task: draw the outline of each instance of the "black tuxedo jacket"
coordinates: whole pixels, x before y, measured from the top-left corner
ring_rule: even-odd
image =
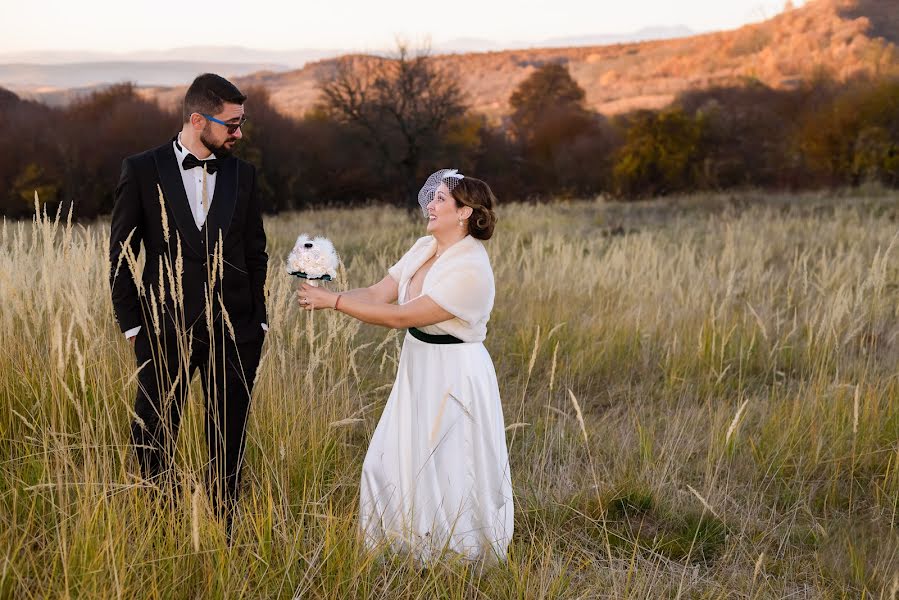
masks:
[[[114,311],[122,332],[141,325],[141,334],[153,334],[151,298],[164,296],[164,311],[157,307],[161,326],[171,332],[177,322],[180,327],[206,322],[207,288],[212,287],[212,310],[217,323],[222,323],[221,303],[227,312],[238,342],[258,340],[263,334],[261,324],[267,322],[264,293],[267,268],[266,240],[256,186],[256,172],[252,165],[234,157],[221,159],[210,209],[202,229],[197,228],[188,201],[173,145],[171,140],[162,146],[125,159],[115,193],[110,242],[110,279]],[[183,264],[183,305],[175,307],[166,262],[176,267],[179,239]],[[134,257],[138,256],[142,242],[146,255],[140,294],[124,257],[126,245],[130,247]],[[214,251],[220,237],[223,242],[222,273],[211,279]],[[165,293],[160,293],[160,268]],[[165,219],[159,192],[160,188],[164,199]],[[164,224],[168,227],[168,241],[165,235]]]

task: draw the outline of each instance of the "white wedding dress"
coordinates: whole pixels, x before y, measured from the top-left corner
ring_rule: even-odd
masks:
[[[469,560],[504,561],[513,531],[512,489],[502,410],[494,365],[482,342],[494,297],[494,281],[484,244],[469,236],[449,248],[434,262],[424,281],[422,292],[457,317],[450,321],[419,329],[429,335],[453,335],[464,343],[444,344],[423,342],[406,332],[396,380],[370,444],[362,470],[360,501],[360,525],[367,547],[407,553],[426,563],[449,550]],[[389,272],[399,283],[399,299],[405,299],[410,277],[435,253],[436,243],[431,236],[420,239]]]

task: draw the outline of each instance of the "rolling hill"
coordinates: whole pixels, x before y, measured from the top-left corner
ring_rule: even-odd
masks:
[[[788,9],[772,19],[735,30],[668,40],[598,46],[539,49],[435,56],[438,66],[458,75],[472,108],[495,119],[508,113],[508,98],[517,85],[538,67],[547,62],[564,62],[586,93],[588,106],[607,115],[641,108],[659,108],[670,103],[680,92],[717,85],[738,83],[752,77],[776,88],[791,88],[823,71],[842,81],[861,74],[875,74],[898,69],[899,11],[895,0],[811,0],[800,8]],[[336,59],[315,62],[302,69],[284,73],[261,73],[239,78],[240,86],[263,85],[270,91],[273,102],[283,112],[298,116],[311,107],[318,97],[317,82],[334,68]],[[159,96],[170,102],[184,92],[172,90]]]
[[[668,104],[681,92],[718,85],[738,84],[752,78],[775,88],[791,88],[823,73],[842,81],[857,76],[899,72],[899,8],[894,0],[810,0],[800,8],[788,7],[772,19],[733,30],[672,39],[596,46],[556,47],[488,52],[434,55],[437,66],[458,77],[471,108],[496,121],[509,112],[508,99],[517,85],[541,65],[552,62],[565,63],[585,91],[588,107],[606,114],[616,114],[640,108],[659,108]],[[255,85],[266,87],[275,106],[285,114],[300,116],[318,100],[318,82],[334,70],[338,60],[376,61],[383,59],[361,55],[347,55],[306,64],[303,68],[284,72],[264,71],[235,78],[242,89]],[[142,93],[168,107],[176,107],[183,96],[184,86],[161,88],[143,88]]]

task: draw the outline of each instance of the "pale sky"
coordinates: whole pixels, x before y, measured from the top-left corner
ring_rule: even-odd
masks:
[[[420,0],[342,0],[275,2],[270,0],[202,2],[186,0],[106,0],[3,0],[0,53],[46,50],[91,50],[121,52],[191,46],[240,46],[263,49],[332,48],[367,49],[390,47],[398,36],[411,41],[430,39],[434,44],[468,36],[502,42],[597,34],[629,33],[645,27],[685,25],[696,31],[727,29],[774,16],[782,10],[785,0],[519,0],[458,0],[439,2]]]

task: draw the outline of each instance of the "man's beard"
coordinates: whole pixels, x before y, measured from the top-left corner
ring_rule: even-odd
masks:
[[[200,140],[203,145],[218,158],[224,158],[230,156],[233,150],[224,146],[224,142],[232,141],[235,139],[229,137],[221,144],[216,144],[208,135],[208,126],[200,133]]]

